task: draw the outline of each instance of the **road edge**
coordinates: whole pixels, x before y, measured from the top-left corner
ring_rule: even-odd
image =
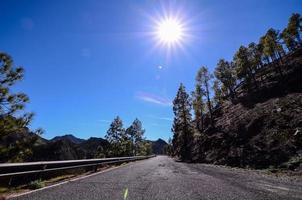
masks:
[[[143,160],[139,160],[137,161],[131,162],[117,166],[106,169],[101,171],[84,176],[72,178],[72,179],[61,182],[51,185],[41,188],[25,192],[16,194],[10,195],[6,197],[8,200],[11,199],[29,194],[40,191],[54,187],[55,187],[68,183],[80,180],[86,178],[101,174],[116,169],[140,162],[145,161]],[[150,159],[149,157],[148,159]]]

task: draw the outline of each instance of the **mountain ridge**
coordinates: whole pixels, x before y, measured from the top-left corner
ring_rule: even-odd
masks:
[[[66,134],[61,136],[56,136],[49,140],[50,141],[57,141],[62,139],[66,139],[71,141],[77,144],[79,144],[85,141],[85,139],[83,139],[73,136],[75,135],[70,134]]]
[[[89,159],[99,157],[104,157],[109,148],[110,144],[106,139],[99,137],[91,137],[87,139],[78,138],[71,134],[67,134],[65,135],[57,136],[51,139],[47,140],[42,137],[38,136],[39,140],[43,142],[36,145],[33,150],[33,155],[30,161],[55,160],[85,159]],[[155,154],[166,154],[166,149],[167,143],[162,139],[160,138],[154,141],[148,140],[151,144],[152,148],[152,152]]]

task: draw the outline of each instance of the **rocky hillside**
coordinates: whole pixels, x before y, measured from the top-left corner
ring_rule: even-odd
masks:
[[[220,107],[215,109],[215,128],[208,127],[205,134],[199,137],[200,148],[195,152],[204,152],[195,156],[195,161],[199,160],[203,162],[218,164],[225,164],[235,166],[261,168],[274,167],[292,169],[302,169],[302,51],[301,50],[285,58],[283,63],[280,67],[283,72],[282,76],[277,73],[272,66],[265,69],[266,79],[257,91],[246,94],[240,94],[239,98],[234,102],[226,101]]]

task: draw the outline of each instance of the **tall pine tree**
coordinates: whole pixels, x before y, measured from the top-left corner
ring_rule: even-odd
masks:
[[[208,68],[204,66],[202,66],[197,73],[196,78],[196,85],[198,85],[203,93],[206,99],[207,103],[207,107],[210,115],[211,124],[213,127],[213,120],[212,105],[210,97],[210,82],[213,77],[208,71]]]
[[[235,71],[235,65],[231,62],[225,61],[224,59],[220,59],[219,62],[218,62],[214,72],[215,76],[223,85],[228,91],[228,95],[233,99],[235,95],[236,78]],[[216,84],[218,84],[217,82]]]
[[[204,93],[202,90],[201,86],[198,84],[196,84],[195,87],[195,91],[192,92],[192,104],[194,112],[195,122],[195,127],[200,133],[204,129],[203,116],[204,112],[204,108],[205,106],[203,100]]]
[[[123,123],[119,116],[117,116],[110,125],[110,126],[105,137],[108,141],[110,144],[110,149],[109,156],[119,156],[123,155],[124,151],[123,146],[125,139],[126,141],[125,134],[125,130],[123,127]]]
[[[287,27],[288,32],[291,36],[297,40],[298,44],[300,44],[301,46],[302,40],[301,42],[301,37],[300,35],[302,31],[302,20],[301,15],[297,13],[293,13],[291,17],[289,19]]]
[[[193,132],[194,130],[192,124],[191,108],[192,108],[189,95],[186,93],[185,88],[183,84],[180,84],[177,94],[173,102],[173,111],[175,116],[174,119],[173,123],[172,132],[174,133],[172,142],[173,146],[174,155],[179,157],[182,161],[187,161],[191,160],[191,150],[192,146],[191,146],[193,139]]]
[[[25,134],[29,132],[28,126],[32,120],[33,114],[24,112],[25,105],[29,100],[26,94],[22,93],[13,93],[12,88],[18,81],[22,80],[24,75],[24,71],[22,67],[13,67],[13,60],[7,53],[0,52],[0,139],[1,141],[13,134],[19,134],[18,140],[9,142],[6,144],[0,144],[0,161],[9,161],[16,162],[25,161],[31,157],[32,153],[32,148],[37,138],[33,133],[31,137],[24,137]],[[42,130],[38,128],[34,133],[38,134],[42,134]]]
[[[140,150],[141,147],[142,149],[143,143],[143,136],[145,131],[142,127],[142,122],[136,118],[133,122],[130,127],[126,129],[126,133],[128,136],[131,142],[131,154],[133,155],[137,155],[137,154]]]

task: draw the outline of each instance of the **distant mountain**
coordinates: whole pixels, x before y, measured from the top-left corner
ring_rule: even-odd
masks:
[[[163,140],[159,138],[158,140],[154,141],[150,141],[152,145],[152,148],[153,154],[166,154],[166,148],[168,144]]]
[[[29,158],[23,161],[40,161],[63,160],[87,159],[104,157],[108,152],[110,145],[107,140],[102,138],[92,137],[86,140],[78,138],[70,134],[62,136],[57,136],[50,140],[45,139],[29,131],[30,130],[26,128],[19,133],[11,134],[2,138],[0,142],[0,147],[6,147],[17,142],[26,141],[32,141],[32,154]],[[165,149],[167,144],[163,139],[159,139],[155,141],[149,141],[152,145],[152,152],[155,154],[165,154]],[[0,158],[0,162],[6,162],[10,160],[9,156],[4,158]]]
[[[79,146],[84,152],[85,158],[89,159],[92,158],[98,157],[102,157],[101,153],[102,154],[104,154],[109,147],[109,142],[106,140],[102,138],[90,137],[92,138],[90,138],[79,144]]]
[[[103,157],[109,146],[109,142],[107,140],[100,138],[92,137],[87,140],[80,139],[72,135],[66,135],[62,136],[58,136],[48,141],[44,144],[36,146],[34,149],[33,159],[34,161],[45,160],[64,160],[85,159],[89,159],[99,157]]]
[[[84,159],[85,157],[85,153],[82,149],[78,147],[78,144],[76,144],[68,139],[64,138],[60,139],[48,141],[46,144],[39,145],[34,147],[33,152],[32,160],[30,161],[42,161],[61,160],[65,160]]]
[[[61,136],[57,136],[50,140],[51,141],[53,142],[61,140],[67,140],[75,144],[79,144],[85,141],[84,139],[81,139],[74,136],[70,134],[68,134]]]

